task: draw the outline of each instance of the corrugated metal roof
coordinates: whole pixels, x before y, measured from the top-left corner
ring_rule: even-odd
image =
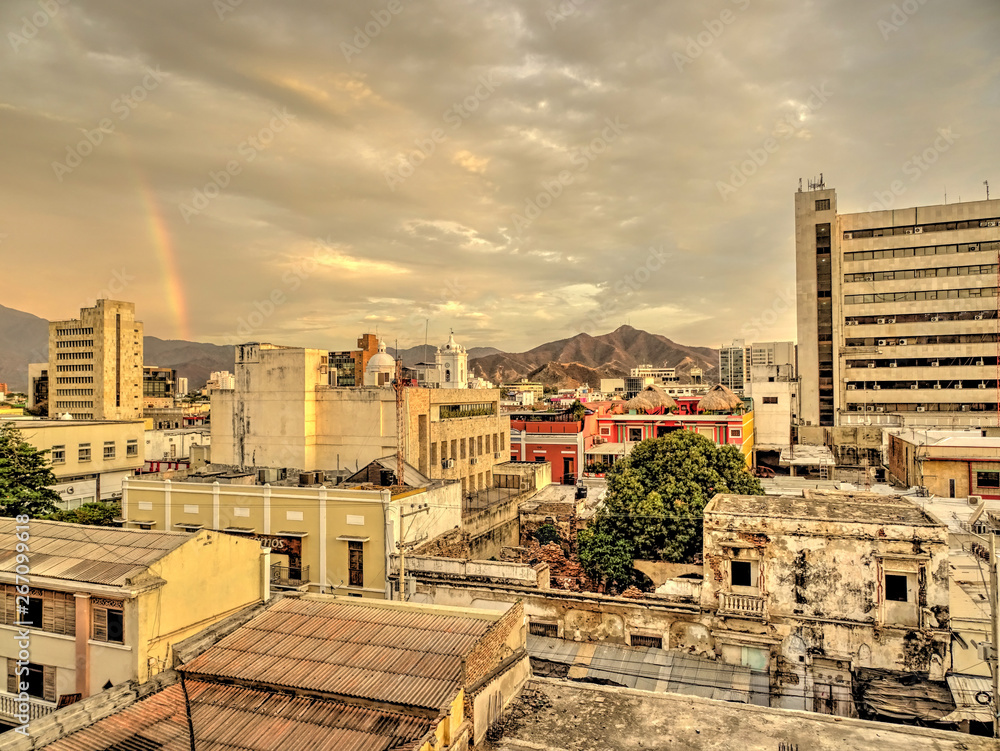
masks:
[[[530,657],[587,669],[585,679],[615,684],[641,690],[676,693],[727,701],[769,706],[770,687],[767,673],[686,654],[649,647],[633,647],[611,644],[597,644],[590,658],[581,657],[579,653],[583,644],[556,638],[529,635],[526,640]]]
[[[988,723],[993,721],[989,698],[992,694],[992,680],[988,677],[960,674],[948,674],[946,680],[956,706],[955,710],[949,714],[940,718],[939,722],[946,723],[956,723],[966,720],[970,720]],[[982,704],[976,698],[977,694],[988,703]]]
[[[108,528],[33,520],[29,524],[30,570],[32,577],[46,577],[121,587],[130,578],[144,571],[149,565],[192,538],[191,534]],[[0,518],[0,572],[14,573],[16,566],[16,519]]]
[[[194,681],[186,681],[197,751],[405,751],[418,748],[419,740],[434,728],[434,720],[323,699],[282,694],[264,690]],[[154,748],[164,751],[188,751],[192,746],[182,686],[175,684],[111,716],[45,747],[49,751],[102,751],[111,747],[125,751],[147,751]]]
[[[493,620],[327,601],[289,599],[279,602],[182,667],[181,671],[197,675],[251,681],[261,684],[314,691],[432,709],[441,709],[460,686],[462,678],[462,660],[492,625]]]

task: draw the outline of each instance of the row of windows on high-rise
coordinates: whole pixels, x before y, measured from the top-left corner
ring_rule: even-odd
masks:
[[[945,277],[984,275],[996,275],[998,268],[997,264],[987,264],[950,267],[942,267],[869,272],[848,274],[844,275],[844,283],[861,282],[870,282]]]
[[[57,372],[91,372],[95,369],[93,364],[76,364],[74,365],[57,365],[56,368]]]
[[[94,331],[94,327],[79,327],[75,328],[64,328],[56,330],[56,336],[86,336],[93,335]]]
[[[844,254],[843,259],[847,262],[938,255],[985,251],[996,253],[1000,248],[1000,241],[936,245],[876,250],[849,252]]]
[[[56,349],[81,348],[89,347],[92,348],[94,344],[93,340],[57,340],[56,345]]]
[[[958,230],[996,227],[1000,226],[1000,217],[974,220],[931,223],[867,229],[860,229],[844,231],[843,236],[845,240],[864,238],[900,235],[907,235],[920,234],[926,232],[951,231]]]
[[[50,452],[50,458],[53,465],[66,463],[66,445],[55,445]],[[77,459],[80,463],[92,460],[91,443],[78,443],[77,450]],[[116,458],[117,452],[117,445],[115,441],[104,441],[103,446],[103,458],[107,460]],[[129,438],[126,442],[126,457],[138,457],[138,440]]]
[[[926,290],[874,293],[844,296],[844,304],[862,304],[936,300],[993,297],[997,296],[997,287],[982,287],[944,290]]]

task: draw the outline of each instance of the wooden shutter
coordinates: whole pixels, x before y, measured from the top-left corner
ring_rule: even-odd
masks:
[[[18,690],[16,670],[16,658],[7,658],[7,692],[11,694],[19,694]]]
[[[76,631],[76,621],[75,617],[76,611],[76,599],[73,595],[69,595],[65,603],[65,634],[70,635],[75,635]]]
[[[52,666],[43,666],[43,699],[50,702],[55,702],[57,698],[56,691],[56,668]]]
[[[92,639],[96,641],[108,641],[107,616],[107,608],[95,607],[93,611],[93,630]]]
[[[0,618],[4,624],[13,625],[16,620],[16,594],[13,590],[8,590],[3,593],[2,607],[0,607]]]
[[[51,595],[42,597],[42,630],[50,632],[56,632],[55,621],[55,613],[56,603]]]

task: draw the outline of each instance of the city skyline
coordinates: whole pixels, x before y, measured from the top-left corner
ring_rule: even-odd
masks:
[[[221,343],[254,340],[332,349],[375,327],[403,349],[423,343],[428,318],[435,343],[454,327],[465,343],[518,351],[578,333],[604,334],[624,323],[691,345],[716,347],[735,338],[763,341],[795,339],[793,195],[799,182],[820,177],[839,192],[842,213],[902,207],[982,199],[996,147],[998,63],[990,55],[991,4],[968,0],[959,9],[931,3],[819,3],[764,8],[748,0],[677,9],[622,2],[611,8],[583,1],[413,5],[400,1],[268,8],[237,1],[151,3],[15,1],[0,9],[0,110],[5,121],[4,160],[17,179],[6,184],[0,216],[0,250],[11,276],[45,282],[8,288],[3,304],[57,321],[102,296],[135,301],[149,332],[161,337]]]

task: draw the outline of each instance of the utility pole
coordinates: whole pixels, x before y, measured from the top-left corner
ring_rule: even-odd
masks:
[[[403,519],[417,514],[429,512],[429,505],[425,503],[408,512],[400,512],[400,528],[399,539],[397,546],[400,555],[399,576],[399,602],[405,601],[405,554],[407,546],[414,547],[425,539],[426,535],[416,540],[408,542],[404,542],[404,526]]]
[[[404,477],[404,469],[405,461],[404,457],[405,437],[405,396],[404,391],[405,387],[402,376],[402,360],[397,358],[394,387],[396,398],[397,437],[396,458],[397,462],[396,475],[396,485],[401,488],[405,486]]]
[[[1000,622],[998,622],[998,579],[996,549],[997,530],[990,529],[989,560],[990,572],[990,603],[992,634],[990,661],[992,676],[992,703],[994,726],[994,738],[1000,738],[1000,695],[1000,663],[998,663],[998,643],[1000,643]]]

